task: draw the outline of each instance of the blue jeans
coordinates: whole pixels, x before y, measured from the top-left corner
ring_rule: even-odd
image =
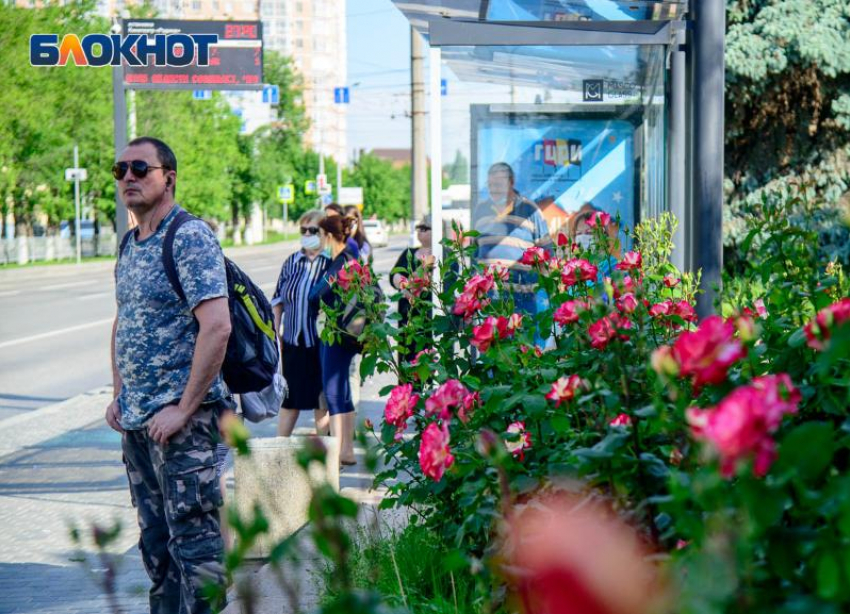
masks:
[[[320,345],[320,358],[322,373],[322,383],[330,415],[334,415],[354,412],[355,408],[353,403],[349,379],[350,365],[357,351],[339,344],[328,345],[323,342]]]

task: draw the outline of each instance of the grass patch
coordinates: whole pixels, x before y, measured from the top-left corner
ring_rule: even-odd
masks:
[[[474,581],[467,571],[451,572],[446,569],[445,557],[450,548],[442,544],[440,538],[422,526],[408,525],[404,530],[377,537],[374,532],[361,529],[349,559],[349,566],[354,588],[376,591],[381,594],[389,605],[395,607],[404,607],[417,614],[458,614],[472,611]],[[326,568],[323,579],[326,589],[325,600],[329,602],[337,596],[332,589],[334,569]]]
[[[0,264],[0,270],[6,270],[59,265],[76,264],[76,257],[51,260],[43,260],[31,261],[25,264],[12,263]],[[102,255],[100,256],[84,257],[80,259],[82,264],[96,262],[115,261],[115,255]]]

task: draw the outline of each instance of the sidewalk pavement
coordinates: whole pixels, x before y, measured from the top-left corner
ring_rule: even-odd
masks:
[[[102,417],[112,394],[110,388],[102,388],[24,415],[0,421],[0,613],[113,614],[99,585],[105,576],[103,564],[96,560],[93,550],[82,554],[74,549],[68,530],[72,524],[83,530],[94,522],[106,527],[120,521],[122,533],[111,549],[118,563],[117,596],[122,613],[140,614],[146,613],[148,580],[136,548],[138,531],[121,459],[120,436],[107,426]],[[372,478],[360,464],[346,469],[340,477],[343,492],[359,501],[377,501],[377,495],[369,491]],[[364,383],[357,419],[369,418],[378,425],[384,407],[377,392],[390,381],[385,375]],[[320,589],[311,577],[302,586],[302,609],[308,613],[316,604]],[[276,420],[250,426],[253,436],[268,437],[276,435]],[[295,434],[313,433],[312,412],[303,412]],[[363,450],[357,450],[359,461],[363,460]],[[233,489],[231,469],[228,491]]]

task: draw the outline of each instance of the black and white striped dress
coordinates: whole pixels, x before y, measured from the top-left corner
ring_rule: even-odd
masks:
[[[290,255],[283,264],[272,301],[272,306],[280,305],[283,309],[280,334],[283,341],[283,366],[284,376],[288,384],[288,392],[282,407],[289,409],[313,409],[318,407],[318,398],[322,388],[319,355],[319,337],[316,324],[318,310],[309,308],[308,297],[311,289],[320,280],[330,264],[330,258],[320,254],[311,262],[302,250]]]

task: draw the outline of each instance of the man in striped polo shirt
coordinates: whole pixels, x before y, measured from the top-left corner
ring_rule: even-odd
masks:
[[[514,172],[510,165],[504,162],[499,162],[490,166],[487,183],[490,199],[480,203],[473,212],[472,225],[480,234],[477,238],[476,259],[484,265],[499,265],[509,270],[509,280],[506,287],[513,292],[516,310],[533,315],[538,311],[535,296],[537,277],[531,266],[519,263],[523,255],[529,247],[552,248],[552,242],[545,219],[536,204],[518,193],[514,188],[515,180]]]

